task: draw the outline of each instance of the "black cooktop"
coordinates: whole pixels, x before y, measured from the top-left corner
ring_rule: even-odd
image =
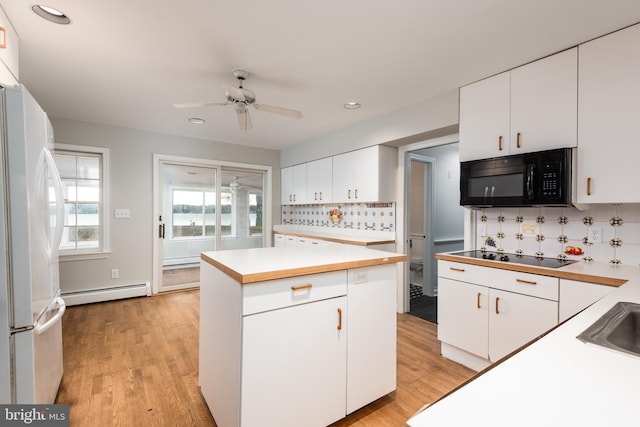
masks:
[[[451,253],[451,255],[481,259],[493,260],[498,261],[517,264],[522,264],[550,268],[558,268],[578,262],[574,260],[562,260],[554,258],[542,257],[537,257],[529,255],[522,255],[510,253],[501,253],[477,250],[470,251],[466,251]]]

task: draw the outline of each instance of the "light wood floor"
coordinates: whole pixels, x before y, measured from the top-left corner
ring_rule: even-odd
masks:
[[[64,375],[56,403],[70,403],[70,426],[216,426],[198,389],[198,352],[199,290],[191,290],[149,297],[69,307],[63,318],[64,360]],[[398,315],[398,353],[397,390],[343,419],[332,426],[401,426],[422,406],[433,401],[472,376],[475,372],[440,357],[435,325],[407,314]]]

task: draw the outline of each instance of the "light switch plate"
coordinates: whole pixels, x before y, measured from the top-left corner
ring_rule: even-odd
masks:
[[[130,218],[130,209],[115,209],[114,214],[115,218],[118,219],[126,219]]]

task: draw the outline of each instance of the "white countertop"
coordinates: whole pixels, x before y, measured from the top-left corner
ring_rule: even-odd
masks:
[[[244,284],[289,277],[384,264],[404,261],[407,257],[402,254],[371,249],[363,247],[345,245],[326,247],[278,247],[260,248],[205,252],[201,254],[201,259],[213,265]]]
[[[640,384],[640,357],[635,357],[581,342],[576,337],[610,309],[618,301],[640,302],[640,268],[616,266],[599,263],[577,263],[565,268],[585,274],[606,275],[629,280],[627,282],[587,309],[510,358],[496,365],[456,391],[409,420],[407,424],[412,427],[469,425],[478,426],[581,426],[632,425],[640,420],[639,388]]]

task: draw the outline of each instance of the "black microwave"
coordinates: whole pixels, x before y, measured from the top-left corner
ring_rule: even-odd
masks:
[[[572,161],[572,148],[566,148],[558,149],[493,158],[461,162],[460,177],[461,205],[474,208],[487,207],[564,206],[571,205]]]

